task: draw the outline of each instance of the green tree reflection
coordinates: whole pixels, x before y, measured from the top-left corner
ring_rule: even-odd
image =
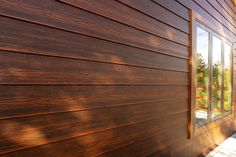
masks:
[[[196,84],[197,88],[196,93],[196,104],[197,110],[201,110],[207,112],[208,104],[208,88],[209,74],[208,61],[207,64],[203,57],[201,53],[197,53],[197,61],[196,78]]]

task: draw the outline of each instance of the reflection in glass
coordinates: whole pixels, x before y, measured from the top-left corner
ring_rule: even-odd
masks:
[[[211,101],[212,109],[212,118],[216,117],[221,115],[221,98],[222,93],[221,93],[222,75],[222,52],[221,43],[221,39],[217,38],[218,37],[213,36],[212,41],[213,42],[212,49],[212,77],[211,81],[212,87],[212,98],[211,96],[212,102]]]
[[[223,107],[224,105],[224,111],[227,112],[231,110],[231,89],[232,91],[231,82],[231,46],[229,44],[225,43],[224,46],[224,102]]]
[[[208,97],[209,93],[208,93],[209,73],[208,55],[209,47],[209,32],[208,32],[203,29],[199,27],[197,27],[197,40],[196,51],[197,49],[196,58],[196,123],[198,124],[203,122],[207,120],[208,118]]]

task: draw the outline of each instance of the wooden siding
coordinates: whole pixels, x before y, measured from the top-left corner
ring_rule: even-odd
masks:
[[[192,1],[182,0],[176,0],[180,3],[188,8],[194,12],[199,20],[207,24],[210,28],[219,33],[229,40],[234,43],[236,38],[235,39],[236,32],[235,30],[236,26],[235,16],[231,16],[235,13],[232,9],[229,9],[228,3],[232,3],[228,0],[227,1],[209,0],[196,0]],[[211,150],[218,145],[224,140],[235,132],[235,121],[234,114],[227,116],[220,120],[215,121],[206,126],[200,128],[195,131],[195,136],[189,141],[191,148],[191,156],[195,157],[196,156],[203,156]],[[186,152],[187,153],[184,149],[188,147],[186,146],[180,154],[180,156]],[[235,94],[235,83],[234,84],[234,96]],[[235,50],[233,50],[233,54],[235,57]],[[184,144],[187,142],[183,140]],[[235,97],[234,99],[234,105],[235,103]],[[235,77],[233,81],[235,82]],[[235,69],[234,74],[235,76]],[[235,60],[234,63],[235,65]]]
[[[107,156],[116,157],[127,156],[197,157],[212,148],[234,132],[234,117],[230,116],[220,121],[216,121],[200,132],[192,139],[188,139],[187,127],[189,119],[189,88],[190,84],[189,71],[190,45],[190,9],[195,10],[198,14],[212,23],[212,27],[220,31],[222,35],[235,41],[236,31],[236,9],[230,0],[193,0],[89,0],[0,0],[0,75],[0,138],[0,156],[9,157],[15,156],[24,157],[38,156],[43,157],[64,156],[74,157]]]

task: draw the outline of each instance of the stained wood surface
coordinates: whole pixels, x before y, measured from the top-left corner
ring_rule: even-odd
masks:
[[[35,55],[12,53],[2,51],[0,54],[1,59],[2,59],[0,72],[1,84],[126,84],[133,85],[131,84],[146,85],[188,85],[188,72],[182,72],[170,71],[155,69],[151,69],[136,67],[121,65],[111,64],[96,62],[91,62],[82,60],[78,60],[50,57]],[[106,75],[110,73],[114,73],[111,75]]]
[[[0,102],[3,104],[0,110],[1,115],[1,119],[4,119],[14,117],[20,117],[45,114],[85,110],[117,106],[138,105],[153,103],[160,106],[165,102],[166,106],[173,105],[178,106],[179,103],[186,104],[188,97],[188,90],[187,86],[119,86],[107,86],[101,85],[85,86],[87,85],[79,86],[67,86],[49,85],[45,86],[37,85],[27,85],[29,86],[22,85],[17,86],[8,86],[2,94],[1,92],[1,98]],[[143,93],[148,93],[150,94],[143,95]],[[176,93],[180,93],[177,96]],[[4,86],[0,86],[3,88]]]
[[[187,53],[188,49],[186,46],[178,44],[151,34],[136,29],[120,23],[113,20],[108,19],[102,16],[88,12],[79,8],[72,7],[59,2],[55,2],[50,0],[46,0],[44,1],[40,1],[39,4],[35,4],[37,1],[33,1],[34,6],[40,7],[35,10],[28,11],[27,13],[17,13],[17,19],[19,15],[21,19],[46,25],[62,29],[68,31],[82,34],[99,38],[125,44],[128,45],[145,49],[156,52],[162,51],[170,53],[177,54],[178,50],[182,50],[181,53],[185,53],[185,57],[189,56]],[[5,11],[5,8],[1,9],[2,13],[0,13],[1,15],[5,15],[8,10]],[[3,17],[1,20],[2,23],[6,22]],[[16,17],[15,13],[14,15],[9,14],[13,17]],[[55,11],[59,15],[55,15]],[[26,26],[23,23],[22,27]],[[3,2],[0,3],[2,7]],[[31,26],[32,29],[36,29],[35,28]],[[21,10],[25,10],[23,7]],[[121,35],[123,34],[129,34],[127,35]],[[40,29],[43,33],[44,31]],[[18,5],[14,3],[15,5],[20,6]],[[31,13],[34,12],[34,15]],[[10,6],[12,9],[14,8]],[[5,23],[8,24],[9,22]],[[6,2],[9,3],[9,1]],[[70,10],[70,12],[67,11]],[[20,29],[20,27],[17,28]]]
[[[113,157],[128,156],[140,157],[145,156],[154,157],[158,156],[169,157],[196,157],[205,153],[222,141],[234,131],[235,120],[231,115],[200,130],[195,138],[188,140],[188,133],[189,93],[190,80],[189,76],[190,40],[190,9],[195,10],[198,15],[211,23],[210,27],[217,30],[225,37],[234,43],[236,33],[235,8],[230,0],[221,1],[217,0],[145,0],[60,0],[56,1],[50,0],[0,0],[0,106],[0,156],[9,157],[37,157],[68,156],[72,157],[109,156]]]

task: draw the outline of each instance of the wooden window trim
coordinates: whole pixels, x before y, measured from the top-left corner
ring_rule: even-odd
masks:
[[[236,0],[232,0],[233,3],[236,7]]]
[[[192,138],[199,135],[215,126],[225,122],[227,119],[236,117],[235,116],[235,111],[233,95],[233,85],[234,87],[233,80],[233,66],[234,62],[233,57],[234,43],[228,41],[233,41],[235,40],[229,38],[229,36],[226,36],[226,34],[220,30],[215,29],[211,22],[209,21],[205,18],[200,15],[196,12],[192,10],[190,12],[190,58],[189,62],[190,68],[190,77],[191,85],[189,89],[190,91],[190,106],[189,119],[188,128],[189,134],[189,138]],[[222,42],[222,49],[224,48],[223,44],[228,42],[231,46],[231,54],[232,52],[231,59],[231,85],[232,89],[231,94],[232,98],[231,99],[231,111],[228,112],[224,112],[224,108],[222,104],[222,114],[223,115],[218,118],[213,119],[207,122],[206,124],[199,127],[196,127],[195,122],[195,115],[196,103],[195,105],[196,99],[195,97],[196,93],[195,75],[196,61],[195,55],[196,49],[196,32],[197,24],[199,23],[204,26],[208,29],[212,31],[209,32],[212,33],[213,32],[216,37],[220,36],[220,39],[224,38],[226,42]],[[208,49],[211,49],[211,45],[210,43],[210,48]],[[224,50],[222,50],[222,53],[224,53]],[[209,36],[212,37],[212,34]],[[208,105],[211,106],[211,104]]]

